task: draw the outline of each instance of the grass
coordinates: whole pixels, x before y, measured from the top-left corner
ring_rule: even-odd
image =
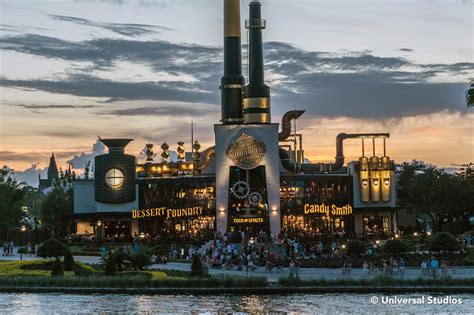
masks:
[[[19,276],[49,276],[51,273],[51,268],[49,264],[50,262],[46,260],[37,260],[33,261],[0,261],[0,277],[8,276],[12,277]],[[65,271],[65,277],[75,276],[73,271]]]
[[[422,278],[401,280],[403,279],[395,279],[391,277],[379,276],[369,280],[359,279],[345,279],[329,280],[322,278],[323,279],[302,280],[298,278],[281,278],[277,281],[280,286],[298,287],[319,286],[425,286],[474,286],[474,279],[430,279]]]

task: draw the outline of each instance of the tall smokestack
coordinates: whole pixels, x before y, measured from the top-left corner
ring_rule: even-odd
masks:
[[[246,22],[246,27],[249,31],[249,84],[245,87],[244,102],[244,124],[260,124],[271,123],[270,106],[270,88],[264,82],[264,70],[263,51],[262,30],[266,28],[266,21],[261,18],[261,3],[257,0],[252,0],[249,5],[249,18]]]
[[[241,46],[240,0],[224,0],[224,74],[221,80],[221,112],[223,124],[242,124],[242,90],[244,83],[244,79],[242,75]]]

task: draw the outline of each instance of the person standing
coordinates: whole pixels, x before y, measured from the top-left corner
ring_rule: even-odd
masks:
[[[427,260],[423,260],[421,264],[421,268],[422,276],[428,275],[427,274],[428,262]]]
[[[368,271],[369,273],[368,267],[369,267],[366,261],[364,261],[362,266],[363,276],[364,279],[368,279]]]
[[[10,256],[14,256],[14,242],[12,241],[10,241],[9,246],[9,254]]]
[[[432,256],[431,260],[431,264],[432,274],[433,278],[436,278],[437,276],[437,270],[439,266],[439,263],[437,259],[433,256]]]
[[[405,269],[406,267],[405,262],[403,258],[400,258],[399,266],[400,270],[400,277],[403,278],[404,278],[405,274]]]
[[[8,243],[6,240],[3,244],[3,255],[1,256],[8,256]]]

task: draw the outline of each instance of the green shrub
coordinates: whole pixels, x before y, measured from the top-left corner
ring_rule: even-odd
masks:
[[[348,244],[347,255],[352,256],[359,256],[365,253],[368,245],[367,243],[359,240],[350,240]]]
[[[191,276],[202,276],[203,274],[203,267],[200,256],[199,254],[195,254],[192,259],[191,268]]]
[[[56,239],[52,238],[40,244],[38,251],[38,256],[46,258],[56,258],[56,260],[65,255],[67,248],[59,241]]]
[[[402,252],[406,251],[406,248],[404,243],[402,243],[402,241],[394,239],[395,240],[388,240],[383,247],[383,251],[388,254],[394,256],[399,256]]]
[[[21,254],[26,254],[27,252],[27,247],[20,247],[17,252],[18,254],[23,253]]]
[[[74,259],[72,254],[70,250],[68,248],[65,253],[64,260],[64,270],[67,271],[74,271]]]
[[[113,254],[109,254],[107,258],[105,260],[105,275],[110,276],[115,276],[117,273],[117,266],[115,257]]]
[[[60,277],[64,276],[64,271],[63,264],[60,260],[56,259],[57,260],[54,260],[52,269],[51,274],[52,277]]]
[[[430,250],[433,251],[441,251],[450,252],[454,251],[459,250],[460,246],[460,245],[457,239],[451,234],[447,232],[440,232],[435,235],[431,241],[429,245]]]
[[[132,253],[128,258],[134,270],[143,270],[151,264],[151,262],[149,256],[144,253]]]
[[[75,274],[75,276],[82,277],[88,277],[94,275],[96,272],[92,267],[85,264],[86,263],[78,262],[74,262],[74,266],[73,267]]]

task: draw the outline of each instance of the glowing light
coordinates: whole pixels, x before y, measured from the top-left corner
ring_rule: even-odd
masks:
[[[431,236],[431,232],[429,230],[427,233],[428,236]]]
[[[418,234],[417,232],[414,232],[414,235],[415,237],[419,235]]]

